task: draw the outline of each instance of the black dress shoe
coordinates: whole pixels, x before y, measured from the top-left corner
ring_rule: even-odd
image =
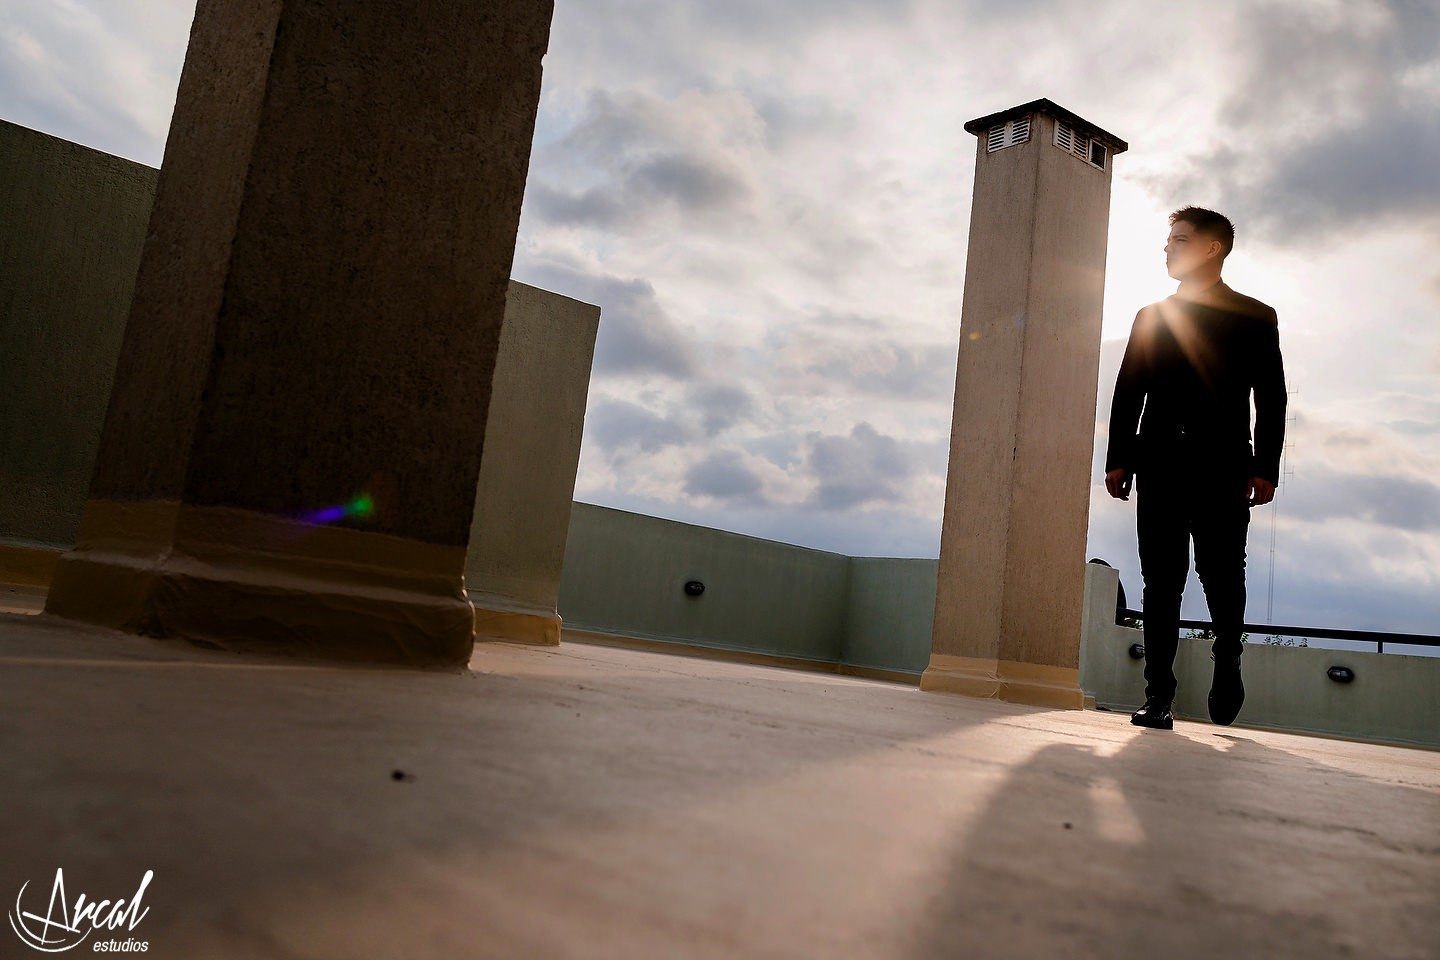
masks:
[[[1173,729],[1173,720],[1170,701],[1150,698],[1144,705],[1132,715],[1131,721],[1133,725],[1157,729],[1169,730]]]
[[[1236,719],[1245,699],[1245,693],[1241,676],[1240,656],[1223,660],[1216,660],[1212,685],[1208,697],[1208,707],[1210,716],[1213,722],[1219,725],[1230,725]]]

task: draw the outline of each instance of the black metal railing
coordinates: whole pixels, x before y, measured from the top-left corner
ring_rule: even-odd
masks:
[[[1243,630],[1252,635],[1344,640],[1372,643],[1376,644],[1378,653],[1384,653],[1384,643],[1393,643],[1440,647],[1440,636],[1430,635],[1309,627],[1301,627],[1266,624],[1248,624],[1243,624]],[[1185,629],[1213,630],[1213,623],[1206,621],[1181,619],[1178,626]],[[1144,620],[1143,611],[1126,608],[1117,612],[1120,618]]]

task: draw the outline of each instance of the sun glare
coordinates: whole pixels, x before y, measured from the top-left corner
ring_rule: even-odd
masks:
[[[1166,275],[1163,247],[1169,228],[1167,220],[1169,211],[1159,209],[1137,184],[1118,177],[1113,182],[1104,298],[1103,339],[1121,339],[1127,337],[1136,312],[1142,307],[1175,293],[1176,283]]]

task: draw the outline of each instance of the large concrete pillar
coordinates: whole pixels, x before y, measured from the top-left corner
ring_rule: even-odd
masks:
[[[432,0],[199,0],[97,462],[76,545],[59,563],[46,609],[63,616],[223,645],[416,664],[464,664],[473,645],[473,610],[464,593],[463,572],[492,380],[552,13],[552,0],[494,0],[477,4]]]
[[[965,129],[979,137],[931,658],[920,687],[1035,704],[1079,708],[1085,703],[1078,676],[1084,593],[1085,554],[1112,160],[1127,144],[1044,99],[969,122]]]

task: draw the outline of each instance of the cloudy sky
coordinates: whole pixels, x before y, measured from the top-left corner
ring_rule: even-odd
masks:
[[[1226,280],[1277,308],[1293,401],[1285,474],[1276,503],[1255,515],[1250,544],[1250,620],[1440,634],[1440,10],[1432,0],[1261,0],[1179,5],[1133,0],[558,0],[514,276],[603,307],[576,498],[854,555],[937,555],[975,150],[964,121],[1044,96],[1130,141],[1115,165],[1100,398],[1103,414],[1125,336],[1137,307],[1173,292],[1161,256],[1168,210],[1190,202],[1228,211],[1240,231]],[[0,117],[155,166],[160,164],[194,0],[0,0]],[[1109,559],[1138,603],[1132,505],[1106,499],[1096,464],[1088,552]],[[1191,586],[1185,614],[1204,616],[1201,594]]]

